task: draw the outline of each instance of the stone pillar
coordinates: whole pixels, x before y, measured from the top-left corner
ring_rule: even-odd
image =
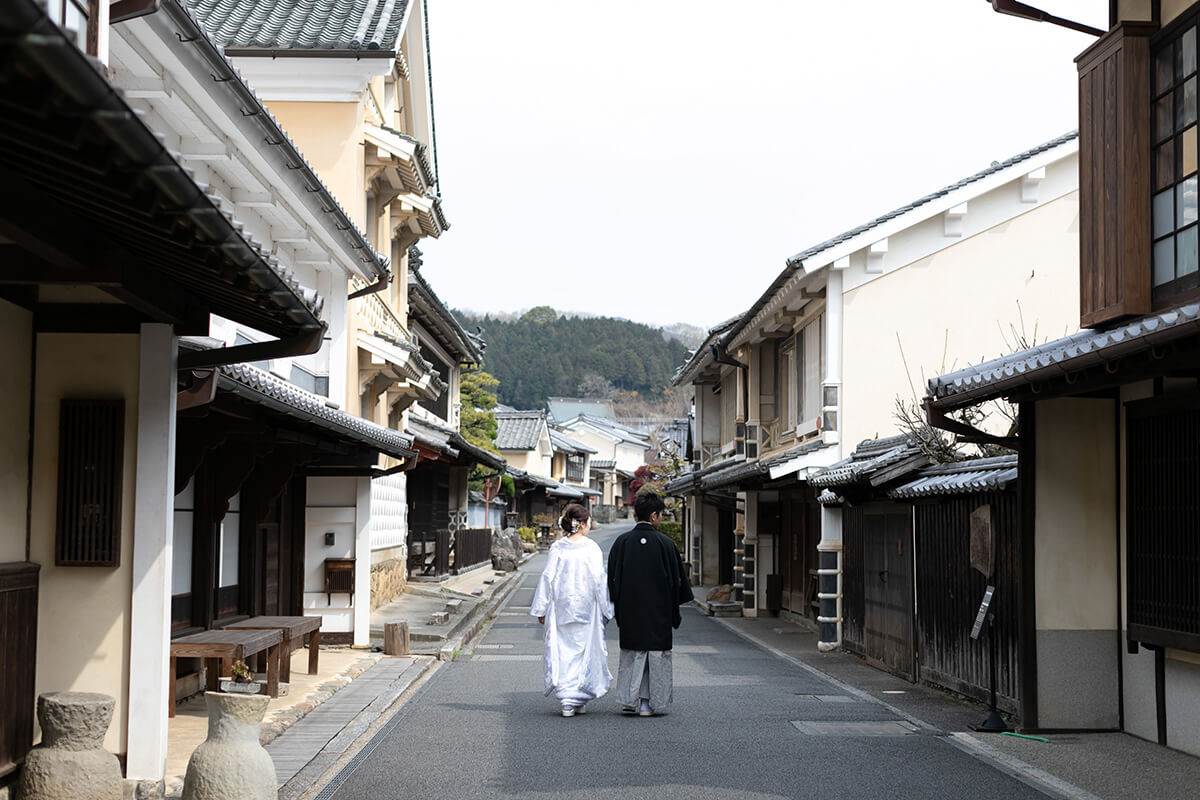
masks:
[[[261,723],[270,698],[265,695],[242,695],[206,692],[208,712],[208,737],[193,753],[188,763],[181,800],[273,800],[277,797],[276,774],[272,759],[259,742]]]
[[[170,619],[171,604],[176,415],[176,342],[171,325],[145,324],[141,325],[136,475],[132,564],[132,599],[130,613],[130,662],[126,773],[129,780],[159,782],[164,778],[167,743]]]
[[[103,742],[113,714],[114,698],[102,694],[67,692],[43,694],[38,699],[37,715],[42,731],[42,741],[26,757],[17,793],[18,800],[122,800],[124,784],[117,757],[103,749]]]

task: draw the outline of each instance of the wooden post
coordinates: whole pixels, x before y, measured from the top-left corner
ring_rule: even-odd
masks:
[[[410,644],[409,629],[407,621],[385,623],[384,630],[384,654],[390,656],[406,656],[410,654]]]

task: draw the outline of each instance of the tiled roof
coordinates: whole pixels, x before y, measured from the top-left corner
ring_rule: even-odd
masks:
[[[533,487],[546,487],[557,486],[558,482],[550,478],[508,466],[506,471],[513,479],[517,484],[527,484]]]
[[[727,340],[735,338],[756,316],[797,272],[804,269],[804,262],[821,253],[960,189],[1078,138],[1077,131],[1071,131],[1001,162],[997,162],[983,170],[931,193],[858,226],[795,254],[787,259],[785,268],[749,310],[740,317],[740,321],[723,337]]]
[[[569,422],[579,421],[604,431],[626,443],[633,444],[645,449],[650,447],[648,437],[614,420],[589,414],[580,414]]]
[[[589,454],[596,453],[597,451],[551,428],[549,434],[552,446],[554,450],[573,454]]]
[[[866,440],[859,444],[850,458],[844,459],[813,475],[809,480],[812,486],[819,488],[828,488],[846,486],[864,482],[872,485],[899,477],[894,474],[897,470],[904,472],[912,471],[928,464],[930,459],[904,434],[876,440]]]
[[[616,461],[611,459],[603,460],[592,459],[589,463],[589,469],[592,471],[601,471],[614,469],[616,465]]]
[[[891,498],[899,500],[942,495],[965,494],[1001,490],[1018,478],[1018,455],[1009,455],[997,457],[976,459],[929,467],[920,471],[917,478],[894,489],[888,493]]]
[[[742,457],[737,457],[714,464],[701,470],[685,474],[669,481],[664,488],[665,493],[675,495],[691,493],[700,490],[709,491],[768,476],[771,468],[785,463],[799,456],[825,449],[834,445],[815,440],[791,448],[769,458],[747,461]]]
[[[608,419],[615,417],[612,400],[605,400],[557,397],[549,397],[547,401],[547,410],[551,419],[557,422],[565,422],[585,414]]]
[[[692,380],[712,361],[711,346],[719,341],[740,322],[744,315],[738,315],[715,326],[708,331],[708,335],[702,344],[689,354],[688,360],[678,367],[672,382],[673,387]]]
[[[410,315],[427,327],[444,349],[463,363],[480,364],[486,346],[480,336],[468,333],[440,299],[421,273],[422,255],[418,248],[414,247],[409,249],[408,296],[410,307]]]
[[[221,45],[230,49],[298,49],[395,51],[408,0],[186,0],[188,6]]]
[[[386,454],[399,458],[410,458],[416,455],[412,450],[414,439],[411,435],[381,426],[332,407],[327,398],[307,392],[269,373],[248,364],[232,364],[219,367],[218,387],[271,407],[275,410],[309,424],[324,428]]]
[[[533,450],[537,448],[545,422],[545,413],[540,411],[498,411],[494,413],[498,429],[496,443],[499,450]]]
[[[1108,331],[1085,330],[1041,345],[931,379],[928,384],[928,394],[935,407],[947,409],[958,408],[1001,396],[1013,389],[1041,380],[1075,373],[1094,366],[1110,363],[1134,353],[1145,352],[1169,342],[1200,334],[1200,304],[1193,303],[1142,318]]]
[[[451,459],[476,463],[496,469],[503,469],[507,466],[504,458],[468,442],[459,432],[418,416],[409,416],[408,430],[417,442],[441,451]]]

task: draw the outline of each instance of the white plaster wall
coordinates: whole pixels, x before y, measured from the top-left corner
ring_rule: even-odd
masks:
[[[0,427],[0,508],[6,511],[0,518],[0,562],[25,561],[25,535],[28,479],[29,385],[31,372],[32,312],[0,299],[0,361],[5,367],[5,391],[0,392],[0,418],[5,421]]]
[[[219,538],[220,546],[218,568],[218,587],[225,587],[237,585],[239,580],[240,537],[241,531],[240,508],[240,491],[230,499],[227,513],[220,522]]]
[[[1102,400],[1059,399],[1037,403],[1035,580],[1037,629],[1088,630],[1115,630],[1117,626],[1117,528],[1114,492],[1116,484],[1116,459],[1114,435],[1114,403]]]
[[[549,476],[548,460],[535,450],[502,450],[501,454],[506,460],[509,466],[536,475]]]
[[[1200,757],[1200,654],[1168,650],[1165,667],[1165,678],[1167,721],[1167,745],[1172,747]]]
[[[1037,647],[1038,726],[1044,728],[1078,728],[1111,729],[1118,727],[1120,698],[1118,666],[1122,650],[1118,635],[1118,586],[1116,501],[1117,459],[1115,437],[1115,401],[1060,399],[1036,403],[1035,591]]]
[[[32,538],[32,560],[42,565],[39,592],[36,673],[36,692],[65,691],[101,692],[116,697],[113,721],[105,738],[105,748],[118,754],[126,751],[128,720],[128,687],[130,632],[128,612],[132,590],[133,522],[138,410],[139,336],[133,335],[40,334],[38,352]],[[121,564],[116,567],[57,567],[54,562],[57,492],[59,401],[65,397],[124,397],[125,405],[124,473],[122,479]]]
[[[312,477],[307,480],[306,530],[304,576],[304,606],[307,614],[323,616],[322,630],[332,632],[348,632],[353,630],[352,608],[348,594],[334,594],[329,601],[324,591],[324,559],[329,558],[350,558],[355,556],[357,535],[357,479],[349,477]],[[325,546],[325,532],[334,532],[336,542],[331,546]]]
[[[913,262],[903,263],[903,251],[887,253],[900,266],[874,277],[852,259],[845,276],[843,347],[842,441],[852,446],[865,439],[890,435],[897,430],[893,407],[898,396],[909,401],[924,396],[924,384],[929,377],[1019,349],[1009,326],[1020,328],[1023,317],[1025,336],[1043,341],[1078,330],[1078,192],[1072,191],[1057,200],[1030,207],[1025,213]],[[970,213],[986,214],[987,197],[970,201]],[[926,236],[941,236],[941,216],[925,224],[936,228]],[[1007,426],[1008,420],[996,418],[992,428]],[[892,237],[893,249],[901,237]]]

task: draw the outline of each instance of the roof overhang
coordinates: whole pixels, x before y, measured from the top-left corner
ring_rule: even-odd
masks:
[[[210,312],[282,339],[322,330],[317,293],[305,290],[235,222],[218,197],[205,191],[91,62],[64,35],[38,5],[28,0],[0,2],[0,41],[4,41],[6,65],[0,77],[0,179],[6,189],[0,200],[0,231],[21,250],[4,257],[6,282],[44,283],[53,271],[61,282],[98,285],[155,321],[174,323],[179,331],[206,334]]]
[[[420,142],[396,131],[367,123],[364,127],[364,138],[368,144],[374,146],[377,165],[389,173],[397,197],[409,193],[422,197],[431,190],[434,180],[431,167],[425,155],[425,148]]]
[[[292,51],[280,49],[230,48],[224,51],[261,98],[268,101],[334,102],[359,103],[363,92],[372,79],[390,74],[396,62],[394,51]]]
[[[383,382],[390,395],[390,405],[394,405],[400,398],[405,397],[433,402],[448,388],[430,365],[413,348],[405,347],[376,335],[360,331],[356,340],[359,350],[359,389],[361,394],[368,384]],[[385,388],[377,385],[377,389]]]
[[[924,404],[932,414],[940,415],[1001,397],[1017,401],[1045,399],[1100,391],[1134,381],[1163,375],[1172,370],[1191,371],[1200,368],[1200,304],[1192,303],[1141,318],[1106,331],[1086,330],[1029,349],[930,379]]]
[[[771,480],[776,480],[794,475],[806,477],[814,471],[827,467],[837,460],[838,448],[830,446],[799,455],[769,468],[768,475]]]
[[[415,458],[414,439],[411,435],[384,427],[337,409],[328,402],[327,398],[309,393],[269,373],[248,364],[233,364],[219,367],[218,388],[235,394],[284,415],[301,424],[317,428],[389,456],[407,460]]]

